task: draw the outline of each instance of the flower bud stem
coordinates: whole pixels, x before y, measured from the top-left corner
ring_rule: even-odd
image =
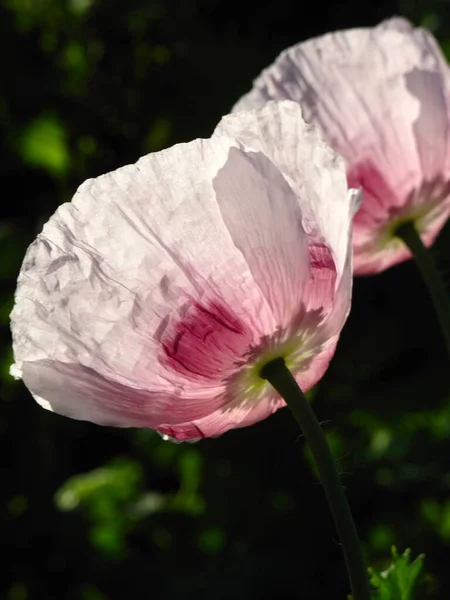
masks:
[[[311,448],[337,529],[343,549],[349,577],[353,600],[370,600],[370,593],[368,575],[365,567],[358,535],[346,497],[330,450],[324,434],[308,401],[299,387],[296,381],[286,366],[283,358],[277,358],[266,364],[260,372],[260,376],[271,384],[286,402]]]
[[[448,353],[450,357],[450,299],[440,275],[430,252],[424,245],[412,221],[405,223],[398,227],[395,233],[409,248],[415,260],[422,277],[427,287],[432,300],[447,348]]]

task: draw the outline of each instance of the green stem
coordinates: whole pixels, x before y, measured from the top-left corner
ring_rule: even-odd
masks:
[[[277,358],[270,362],[261,369],[260,376],[271,384],[286,402],[310,446],[317,465],[321,479],[342,545],[354,600],[370,600],[370,592],[368,578],[356,529],[349,506],[326,439],[310,405],[294,378],[286,366],[283,358]]]
[[[407,222],[398,227],[395,233],[408,247],[413,255],[422,277],[427,287],[433,303],[442,332],[444,336],[448,352],[450,357],[450,300],[434,261],[430,253],[423,243],[415,227],[413,222]]]

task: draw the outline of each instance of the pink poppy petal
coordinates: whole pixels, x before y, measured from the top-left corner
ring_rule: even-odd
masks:
[[[203,418],[176,424],[163,424],[157,429],[161,434],[178,441],[195,441],[207,437],[216,437],[231,429],[244,427],[252,425],[268,417],[281,408],[286,406],[285,402],[267,385],[263,397],[253,402],[239,402],[239,399],[225,405]],[[295,375],[301,389],[305,392],[311,389],[323,376],[335,351],[337,338],[334,338],[308,363],[306,367]]]
[[[235,316],[229,308],[217,299],[202,303],[192,299],[172,322],[162,323],[157,335],[160,342],[159,362],[170,371],[178,374],[189,382],[199,382],[204,388],[215,388],[233,375],[254,341],[253,337],[244,322]]]
[[[260,335],[273,328],[273,317],[265,299],[254,282],[249,268],[242,254],[236,247],[225,225],[216,200],[213,181],[219,170],[226,162],[233,141],[216,138],[177,146],[167,151],[145,157],[137,163],[84,183],[70,203],[61,206],[29,249],[21,271],[12,320],[16,362],[50,358],[64,362],[78,362],[126,384],[139,385],[147,379],[157,390],[162,376],[152,362],[159,344],[154,335],[163,320],[185,305],[187,296],[201,298],[207,291],[220,289],[221,297],[244,320],[255,335]]]
[[[169,383],[166,390],[154,391],[129,387],[103,377],[93,370],[77,364],[70,364],[47,360],[23,363],[22,379],[38,403],[44,408],[74,419],[90,421],[101,425],[121,427],[146,427],[157,429],[163,424],[174,425],[187,419],[194,421],[219,409],[228,401],[224,387],[215,389],[211,387],[190,397],[184,395]]]
[[[342,273],[346,261],[348,234],[351,225],[349,215],[346,178],[342,176],[343,170],[343,162],[339,155],[327,145],[316,128],[303,122],[301,109],[297,103],[286,100],[281,102],[268,102],[261,109],[235,113],[224,117],[216,128],[215,135],[226,134],[236,138],[246,146],[263,152],[283,174],[298,197],[304,217],[304,226],[310,236],[326,243],[331,250],[339,277]]]
[[[337,276],[338,276],[332,252],[328,245],[321,240],[310,236],[309,253],[311,274],[304,295],[304,303],[305,309],[313,311],[319,309],[325,314],[329,313],[335,300]]]
[[[235,403],[237,404],[213,412],[203,419],[171,425],[163,424],[158,429],[159,433],[179,441],[190,441],[197,440],[208,437],[216,437],[221,435],[231,429],[239,428],[252,425],[268,417],[281,407],[285,406],[285,402],[279,397],[269,391],[266,396],[260,399],[252,405]]]
[[[335,294],[333,305],[325,323],[323,335],[325,339],[331,338],[340,332],[346,320],[350,310],[352,293],[354,264],[354,256],[352,250],[352,242],[353,238],[352,229],[350,226],[350,234],[347,241],[347,254],[342,276]],[[361,205],[362,195],[361,190],[349,190],[348,195],[350,221]]]
[[[192,299],[218,298],[230,309],[234,319],[245,323],[245,330],[233,342],[240,350],[275,328],[274,317],[241,252],[235,246],[218,207],[212,181],[225,163],[234,140],[214,139],[185,144],[142,159],[137,163],[83,184],[70,204],[61,206],[28,250],[19,279],[15,306],[11,318],[17,374],[25,377],[24,365],[38,361],[51,361],[58,375],[61,365],[73,364],[117,385],[149,392],[153,398],[163,395],[166,400],[150,404],[159,423],[161,414],[172,410],[171,396],[200,398],[202,416],[222,403],[217,393],[204,391],[204,381],[196,381],[166,367],[161,360],[161,326],[177,320]],[[59,391],[58,411],[63,412],[60,403],[65,401],[71,414],[86,418],[92,408],[92,420],[99,419],[87,394],[75,400],[56,383],[53,387],[41,376],[44,389]],[[212,369],[209,388],[220,387]],[[32,383],[31,392],[46,399],[41,390]],[[245,185],[245,171],[239,175]]]
[[[332,270],[327,243],[317,244],[310,260],[311,243],[302,225],[302,206],[288,182],[271,160],[260,152],[246,149],[230,138],[216,136],[210,140],[200,140],[145,157],[137,163],[83,183],[71,203],[61,206],[29,249],[21,269],[11,321],[14,342],[15,374],[22,378],[34,396],[45,407],[72,417],[117,426],[175,427],[184,422],[196,423],[219,411],[222,431],[235,426],[236,418],[226,406],[240,402],[239,396],[231,394],[227,383],[247,361],[250,348],[256,352],[262,341],[288,328],[297,311],[308,306],[308,297],[304,297],[311,278]],[[298,115],[293,113],[293,130]],[[264,413],[263,405],[254,415]]]
[[[408,257],[409,253],[401,244],[391,243],[382,248],[379,242],[385,240],[386,226],[404,218],[414,219],[424,241],[436,237],[443,219],[431,223],[423,212],[434,213],[434,207],[441,196],[439,189],[445,188],[450,178],[450,70],[433,36],[424,29],[414,29],[405,19],[391,19],[372,29],[355,29],[328,34],[297,45],[284,51],[270,68],[265,70],[255,82],[253,90],[234,107],[235,111],[257,107],[270,100],[292,99],[301,105],[306,121],[319,125],[326,139],[347,160],[349,187],[364,187],[364,203],[355,220],[355,273],[367,273],[380,270]],[[443,199],[446,218],[450,213],[448,205]],[[428,226],[420,228],[425,220]]]
[[[304,289],[310,274],[308,259],[308,238],[302,224],[302,216],[301,207],[295,194],[279,171],[265,155],[260,152],[243,152],[237,149],[231,149],[226,164],[219,172],[214,181],[217,200],[224,221],[236,246],[242,253],[250,269],[254,281],[263,294],[272,310],[275,321],[280,327],[286,327],[294,314],[302,304],[304,296]],[[238,176],[242,172],[246,174],[245,178]],[[253,196],[256,201],[249,201]]]
[[[448,109],[450,74],[444,58],[431,34],[422,29],[414,30],[405,19],[391,19],[374,28],[346,30],[332,33],[301,43],[284,51],[270,68],[265,70],[254,84],[261,94],[261,101],[290,99],[300,103],[306,121],[318,123],[327,139],[346,159],[351,167],[362,159],[371,157],[400,195],[404,195],[398,188],[410,187],[420,171],[427,178],[432,179],[441,172],[444,160],[448,166]],[[250,108],[251,101],[236,105],[235,109]],[[401,173],[396,173],[394,167],[401,167]]]

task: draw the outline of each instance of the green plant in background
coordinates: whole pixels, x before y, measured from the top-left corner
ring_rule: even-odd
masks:
[[[55,502],[59,509],[65,511],[71,511],[77,508],[85,510],[91,523],[90,538],[91,542],[104,551],[114,556],[124,555],[125,541],[126,534],[132,526],[134,519],[131,508],[133,502],[138,500],[142,486],[142,467],[134,461],[126,459],[116,459],[89,473],[77,475],[68,479],[55,495]]]
[[[73,476],[64,483],[55,494],[55,503],[60,510],[66,512],[78,510],[86,514],[89,523],[91,543],[108,555],[116,557],[126,556],[127,550],[127,537],[141,521],[154,514],[164,512],[170,513],[177,512],[193,516],[201,514],[205,509],[205,502],[199,492],[201,477],[202,459],[199,452],[193,449],[187,452],[178,451],[172,458],[179,482],[178,490],[174,493],[161,493],[155,490],[145,490],[143,466],[136,461],[125,458],[118,458],[90,472]],[[164,465],[164,449],[171,447],[161,440],[155,447],[155,462],[158,454]],[[160,529],[155,534],[160,543],[164,543]],[[208,547],[208,538],[204,542]]]
[[[407,549],[403,554],[399,554],[394,546],[392,549],[392,562],[386,570],[378,572],[374,569],[370,569],[371,575],[371,583],[377,590],[373,595],[374,600],[411,600],[417,597],[415,594],[419,585],[423,570],[424,555],[420,555],[411,562],[411,550]]]
[[[65,176],[69,168],[70,158],[68,148],[67,135],[63,125],[56,117],[49,115],[44,115],[39,117],[24,130],[19,143],[19,151],[22,158],[27,165],[40,167],[46,170],[55,177]]]

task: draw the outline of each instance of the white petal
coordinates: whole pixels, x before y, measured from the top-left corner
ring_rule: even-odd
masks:
[[[262,109],[235,113],[224,117],[216,128],[215,135],[231,135],[248,147],[263,152],[283,174],[298,197],[305,221],[304,225],[308,232],[316,232],[332,250],[338,273],[342,275],[347,258],[348,240],[353,215],[357,207],[355,203],[359,196],[354,194],[347,196],[347,185],[344,162],[341,158],[323,139],[317,128],[304,122],[300,106],[296,103],[287,100],[279,102],[267,102]]]
[[[293,316],[305,302],[304,292],[310,271],[308,260],[308,239],[302,224],[302,211],[297,197],[280,172],[262,152],[250,152],[244,153],[236,148],[230,150],[228,160],[215,179],[214,184],[222,216],[237,248],[241,251],[249,266],[254,280],[268,302],[278,327],[287,327],[292,320]]]
[[[226,383],[214,375],[227,351],[239,355],[281,326],[277,319],[289,318],[293,303],[300,303],[304,281],[309,275],[307,240],[301,225],[301,210],[287,182],[266,157],[245,152],[233,139],[219,137],[179,145],[82,184],[72,202],[60,207],[27,252],[19,278],[16,301],[11,318],[16,364],[13,369],[43,406],[73,417],[105,424],[150,426],[201,419],[227,403]],[[204,374],[209,364],[203,364],[197,378],[169,369],[162,358],[161,332],[185,315],[192,300],[200,304],[219,299],[244,326],[221,341],[220,357],[204,352],[195,360],[211,360],[211,378]],[[275,294],[268,281],[272,276],[279,286]]]
[[[234,111],[260,106],[269,100],[291,99],[301,104],[306,121],[319,125],[327,141],[345,158],[350,172],[363,163],[371,164],[383,177],[393,197],[383,202],[402,206],[407,202],[412,190],[419,189],[423,180],[432,181],[438,176],[449,177],[450,170],[450,70],[433,36],[425,30],[413,28],[406,20],[397,18],[383,22],[375,28],[353,29],[335,32],[300,43],[282,52],[273,65],[263,71],[255,81],[253,90],[236,104]]]

